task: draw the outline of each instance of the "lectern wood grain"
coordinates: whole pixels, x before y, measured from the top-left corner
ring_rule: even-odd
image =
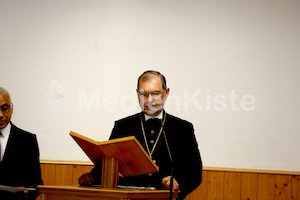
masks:
[[[83,150],[95,165],[98,165],[103,157],[113,157],[117,159],[119,168],[118,171],[125,177],[158,172],[158,167],[152,160],[134,136],[110,140],[103,142],[98,142],[91,139],[78,134],[71,131],[70,134],[73,138]]]
[[[114,189],[109,189],[89,187],[67,186],[39,186],[38,188],[41,195],[41,200],[169,200],[169,190],[136,190]],[[174,191],[172,200],[175,200],[179,192]]]
[[[115,188],[117,187],[118,177],[118,161],[116,158],[112,157],[105,157],[103,158],[102,167],[102,174],[101,187],[104,188]]]

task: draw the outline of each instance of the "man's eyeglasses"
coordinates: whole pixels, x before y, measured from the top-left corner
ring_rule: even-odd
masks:
[[[5,104],[1,106],[1,109],[0,109],[3,114],[6,114],[10,112],[12,105]]]
[[[150,97],[148,96],[151,95],[151,97],[156,98],[163,94],[165,91],[165,90],[161,92],[158,91],[150,93],[145,92],[141,91],[138,92],[138,95],[142,97],[146,98]]]

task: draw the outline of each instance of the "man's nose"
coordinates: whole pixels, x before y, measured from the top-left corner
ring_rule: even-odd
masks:
[[[152,102],[153,100],[153,98],[151,94],[150,93],[147,99],[148,102]]]

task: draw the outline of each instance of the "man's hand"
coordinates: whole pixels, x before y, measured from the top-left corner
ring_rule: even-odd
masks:
[[[96,181],[90,173],[86,173],[82,175],[79,179],[79,181],[78,179],[80,185],[90,185],[94,183],[96,182],[94,181]]]
[[[170,185],[171,177],[169,176],[166,177],[162,179],[162,184],[168,189],[170,189]],[[179,185],[177,181],[173,178],[173,190],[179,190]]]

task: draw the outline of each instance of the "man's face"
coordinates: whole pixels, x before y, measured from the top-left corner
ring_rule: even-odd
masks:
[[[13,111],[12,102],[11,104],[10,99],[8,95],[0,93],[0,129],[2,129],[6,127],[9,122],[10,122]]]
[[[158,115],[162,110],[164,106],[164,104],[168,96],[169,92],[169,88],[165,90],[162,88],[162,84],[160,76],[152,75],[151,74],[151,78],[147,80],[143,80],[139,82],[139,87],[137,90],[140,106],[143,111],[145,114],[153,117]]]

